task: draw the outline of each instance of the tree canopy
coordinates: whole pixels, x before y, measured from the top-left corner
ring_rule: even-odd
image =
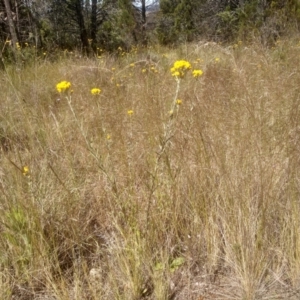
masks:
[[[217,40],[249,39],[254,36],[259,36],[265,44],[272,43],[281,35],[297,29],[300,16],[300,6],[298,1],[294,0],[166,0],[159,0],[160,10],[155,16],[155,26],[148,30],[147,24],[148,12],[151,8],[146,0],[24,0],[0,0],[0,42],[5,45],[10,45],[12,54],[18,47],[30,44],[39,49],[47,50],[62,49],[80,49],[84,54],[89,55],[96,52],[98,47],[111,51],[120,47],[129,47],[133,44],[146,42],[150,40],[164,44],[174,44],[203,38]],[[2,56],[8,47],[3,47]]]

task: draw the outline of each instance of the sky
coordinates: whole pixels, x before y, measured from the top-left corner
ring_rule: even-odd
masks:
[[[150,6],[156,3],[159,3],[159,0],[146,0],[146,7],[149,6]],[[134,3],[133,4],[137,7],[141,7],[141,2],[140,0],[136,0],[132,2]]]

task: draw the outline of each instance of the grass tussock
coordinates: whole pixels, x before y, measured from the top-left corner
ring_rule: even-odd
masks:
[[[188,45],[172,51],[161,48],[142,50],[120,55],[104,55],[96,60],[66,58],[56,62],[43,61],[19,68],[8,67],[0,76],[1,95],[0,112],[0,231],[0,299],[178,299],[295,299],[299,298],[300,258],[300,183],[299,179],[300,111],[299,84],[300,80],[299,45],[292,41],[285,41],[268,50],[256,45],[225,47],[212,43]],[[191,63],[193,68],[176,77],[169,72],[175,61],[183,59]],[[59,94],[54,86],[65,79],[72,86]],[[203,75],[195,78],[191,74],[194,69],[203,71]]]

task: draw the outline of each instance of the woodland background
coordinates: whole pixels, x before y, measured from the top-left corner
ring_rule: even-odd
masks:
[[[53,52],[57,49],[80,49],[86,55],[96,54],[97,47],[109,51],[113,51],[120,47],[129,48],[133,45],[155,43],[170,45],[202,39],[207,39],[220,42],[237,40],[250,41],[257,38],[265,45],[272,44],[281,36],[298,30],[298,24],[300,16],[300,3],[296,0],[162,0],[149,6],[145,0],[92,0],[88,1],[80,0],[56,0],[52,1],[42,0],[0,0],[0,42],[4,43],[10,41],[14,48],[32,45],[43,51]],[[11,51],[10,47],[3,47],[2,52],[3,56],[9,56]]]

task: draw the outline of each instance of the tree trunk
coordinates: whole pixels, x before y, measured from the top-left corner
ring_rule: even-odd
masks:
[[[147,24],[146,23],[147,19],[146,21],[146,0],[141,0],[142,8],[142,35],[143,41],[141,42],[145,45],[147,45],[146,27]]]
[[[80,32],[80,36],[83,48],[83,52],[85,52],[88,56],[90,53],[90,47],[89,43],[87,30],[85,26],[83,11],[82,2],[81,0],[77,0],[75,4],[76,10],[76,15]]]
[[[92,0],[91,15],[91,37],[93,44],[96,42],[97,26],[97,0]]]
[[[21,33],[20,32],[20,25],[19,14],[17,1],[15,0],[15,7],[16,11],[15,14],[16,22],[16,26],[17,32]]]
[[[15,59],[16,61],[17,59],[17,45],[18,41],[16,32],[13,20],[11,8],[9,0],[4,0],[5,9],[6,11],[8,24],[11,37],[12,47]]]
[[[5,70],[5,66],[3,60],[2,54],[0,51],[0,70]]]
[[[144,25],[146,22],[146,5],[145,1],[147,0],[141,0],[142,8],[142,21]]]

